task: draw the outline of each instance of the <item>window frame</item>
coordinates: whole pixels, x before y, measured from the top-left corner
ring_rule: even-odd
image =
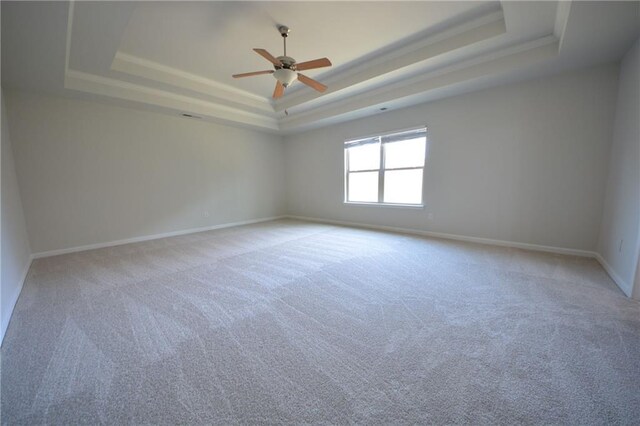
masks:
[[[374,206],[380,207],[424,209],[424,198],[425,187],[424,182],[425,176],[424,172],[427,163],[429,142],[427,126],[419,126],[406,129],[397,130],[369,136],[345,140],[343,143],[344,159],[344,167],[343,204],[353,205]],[[420,130],[424,130],[425,136],[425,153],[423,166],[391,168],[387,169],[385,166],[386,152],[386,145],[393,142],[384,142],[381,140],[385,137]],[[384,180],[386,171],[400,171],[402,170],[422,170],[422,186],[420,196],[420,203],[413,204],[409,203],[394,203],[384,202]],[[366,140],[369,139],[377,139],[380,147],[380,157],[379,168],[353,171],[349,171],[349,150],[348,143],[353,142]],[[353,201],[348,201],[349,179],[349,175],[355,173],[364,173],[367,172],[378,172],[378,201],[373,202]]]

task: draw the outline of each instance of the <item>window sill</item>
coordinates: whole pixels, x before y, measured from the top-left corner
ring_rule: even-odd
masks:
[[[378,203],[356,202],[351,202],[345,201],[342,203],[346,205],[359,206],[366,206],[381,207],[392,208],[413,209],[417,209],[419,210],[424,209],[424,204],[404,204],[382,203]]]

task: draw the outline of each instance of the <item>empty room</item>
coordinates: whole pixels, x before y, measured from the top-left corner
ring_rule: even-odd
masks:
[[[1,158],[0,425],[460,424],[623,425],[640,424],[640,1],[2,1],[1,8]]]

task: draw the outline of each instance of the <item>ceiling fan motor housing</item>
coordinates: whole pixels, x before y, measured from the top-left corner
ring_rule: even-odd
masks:
[[[280,56],[276,58],[282,63],[282,68],[287,68],[294,69],[294,66],[296,63],[295,59],[292,58],[287,56]]]

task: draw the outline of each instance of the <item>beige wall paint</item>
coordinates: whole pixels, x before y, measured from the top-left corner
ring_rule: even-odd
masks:
[[[284,211],[284,156],[282,139],[278,136],[196,120],[83,101],[34,95],[21,92],[6,92],[6,98],[14,145],[14,153],[32,251],[36,253],[221,224],[282,215]]]
[[[633,284],[636,279],[640,253],[640,39],[623,59],[621,65],[615,118],[605,202],[598,251],[627,295],[631,296]],[[640,288],[634,292],[634,297],[640,298]],[[640,283],[635,284],[640,287]]]
[[[290,136],[286,138],[287,192],[288,212],[293,215],[405,228],[590,251],[596,248],[601,217],[614,112],[618,69],[615,64],[481,91]],[[343,205],[343,141],[350,138],[418,126],[428,126],[429,151],[425,174],[425,210]]]
[[[1,189],[0,214],[1,218],[0,243],[1,260],[0,289],[0,315],[1,319],[0,342],[3,338],[6,330],[15,304],[18,298],[26,271],[30,263],[30,251],[20,195],[17,180],[4,99],[4,93],[0,92],[1,104],[1,149],[0,153],[1,161]]]

